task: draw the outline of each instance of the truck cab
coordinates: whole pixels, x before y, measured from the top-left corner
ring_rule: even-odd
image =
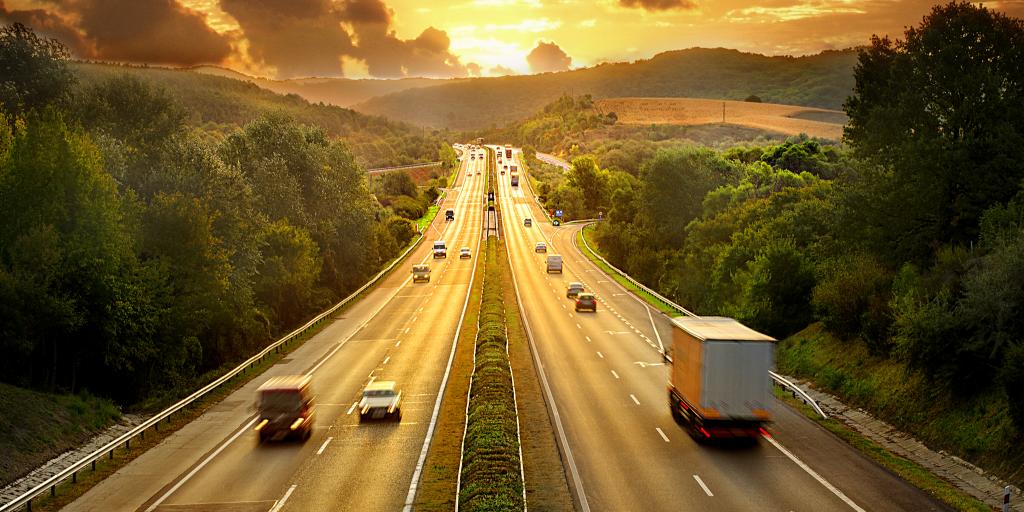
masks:
[[[260,443],[270,440],[298,439],[305,442],[311,436],[315,420],[315,402],[311,384],[312,378],[308,376],[286,376],[272,377],[258,388],[256,406],[259,418],[255,428]]]

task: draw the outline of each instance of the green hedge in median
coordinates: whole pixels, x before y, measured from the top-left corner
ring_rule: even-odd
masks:
[[[478,332],[476,341],[475,366],[469,401],[464,445],[461,487],[459,491],[460,510],[475,512],[523,510],[524,506],[516,407],[507,349],[505,318],[496,241],[489,238],[485,251],[485,272]]]

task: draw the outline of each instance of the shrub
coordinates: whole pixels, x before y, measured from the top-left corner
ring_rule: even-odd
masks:
[[[423,217],[426,212],[426,208],[422,202],[411,197],[400,195],[392,198],[390,205],[395,214],[406,219],[414,220]]]
[[[812,303],[827,327],[834,333],[843,338],[863,337],[873,353],[887,353],[889,346],[887,336],[891,320],[888,302],[891,292],[892,274],[868,253],[856,253],[839,257],[822,265],[822,275],[812,294]]]

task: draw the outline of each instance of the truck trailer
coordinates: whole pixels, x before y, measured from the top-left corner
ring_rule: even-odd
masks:
[[[765,424],[771,420],[772,388],[769,372],[773,367],[775,339],[747,327],[734,319],[721,317],[679,317],[673,319],[673,351],[668,389],[669,408],[676,422],[687,427],[689,434],[699,441],[728,438],[758,438]]]
[[[505,155],[506,158],[511,159],[512,157],[512,152],[513,154],[512,148],[510,144],[506,144],[504,149]]]

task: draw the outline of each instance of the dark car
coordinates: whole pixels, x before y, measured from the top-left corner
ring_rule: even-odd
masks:
[[[581,293],[576,297],[575,308],[576,312],[588,310],[596,313],[597,303],[596,297],[591,293]]]
[[[445,220],[448,221],[453,221],[455,217],[455,211],[451,209],[447,209],[445,213]]]
[[[261,443],[267,440],[281,440],[293,438],[305,441],[311,436],[315,420],[315,405],[310,376],[278,376],[270,379],[257,389],[257,407],[260,420],[254,429],[258,434],[258,438]]]
[[[579,282],[570,282],[568,285],[566,295],[567,298],[575,298],[584,292],[584,285]]]

